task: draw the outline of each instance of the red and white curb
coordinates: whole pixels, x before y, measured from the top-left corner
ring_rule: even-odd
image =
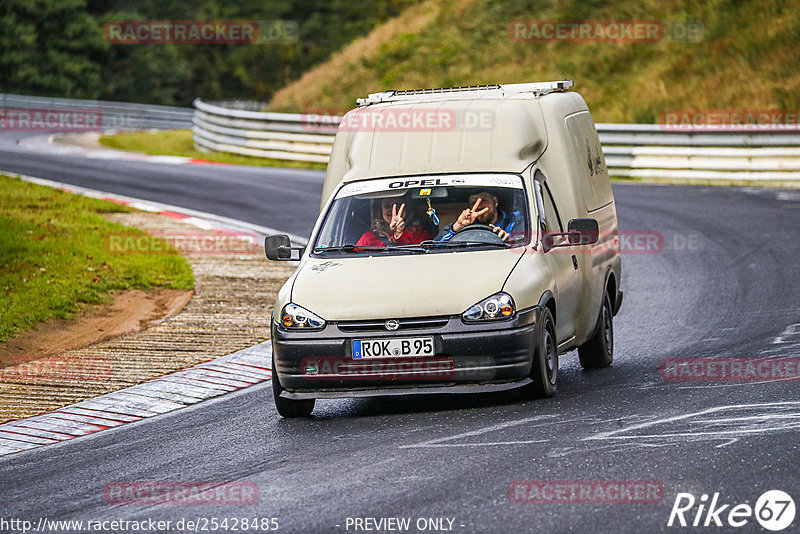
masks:
[[[201,401],[244,388],[270,379],[271,342],[267,341],[220,358],[131,387],[74,404],[50,413],[0,424],[0,456],[79,437],[183,408]],[[262,241],[264,236],[282,232],[259,225],[180,207],[128,197],[15,173],[2,172],[26,181],[89,197],[107,200],[141,210],[179,219],[202,229],[234,234],[241,238],[250,238],[255,242]],[[307,240],[289,233],[291,241],[304,245]]]
[[[184,222],[205,230],[215,231],[238,236],[256,243],[262,242],[265,236],[278,233],[287,234],[292,242],[304,246],[307,242],[306,238],[271,228],[239,220],[187,208],[105,192],[65,183],[9,172],[1,171],[6,175],[19,178],[25,181],[88,197],[110,201],[136,209],[144,211],[158,213],[168,217],[180,219]]]
[[[268,341],[220,358],[140,384],[65,407],[50,413],[10,422],[0,425],[0,456],[72,439],[180,409],[205,400],[250,386],[270,379],[271,342]]]

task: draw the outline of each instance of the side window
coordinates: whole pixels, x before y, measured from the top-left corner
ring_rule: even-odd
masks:
[[[548,233],[552,233],[563,232],[563,226],[550,189],[543,174],[539,171],[537,171],[536,178],[542,186],[542,197],[545,217],[546,229]]]
[[[548,224],[548,230],[551,232],[563,232],[563,226],[551,192],[546,182],[543,184],[544,188],[544,193],[543,197],[545,210]]]
[[[566,118],[566,124],[572,144],[575,173],[573,177],[577,180],[575,186],[581,189],[585,207],[589,213],[613,202],[613,195],[610,180],[609,182],[607,165],[593,121],[588,111],[581,111]]]

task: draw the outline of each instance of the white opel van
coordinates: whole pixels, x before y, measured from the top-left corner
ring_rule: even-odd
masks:
[[[271,323],[273,392],[278,412],[285,417],[308,416],[316,399],[410,394],[494,392],[520,388],[530,397],[549,397],[556,391],[559,355],[578,348],[581,365],[587,368],[610,366],[613,358],[613,318],[622,303],[618,224],[613,194],[601,146],[588,107],[567,81],[372,93],[344,116],[334,142],[323,191],[321,212],[306,247],[292,246],[287,235],[269,235],[264,243],[269,260],[299,260],[299,265],[278,294]]]

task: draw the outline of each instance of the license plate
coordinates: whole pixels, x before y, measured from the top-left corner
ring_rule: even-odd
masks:
[[[352,340],[353,355],[353,359],[357,359],[403,357],[427,356],[435,354],[433,340],[432,336],[427,338],[398,338],[390,339]]]

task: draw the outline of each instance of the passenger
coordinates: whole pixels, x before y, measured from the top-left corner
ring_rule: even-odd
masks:
[[[365,232],[357,242],[355,246],[384,246],[392,244],[397,245],[404,245],[417,244],[432,238],[431,234],[420,225],[414,223],[407,228],[404,216],[405,210],[405,203],[401,204],[398,210],[396,202],[391,198],[382,198],[381,203],[382,218],[373,220],[372,230]]]
[[[504,210],[500,209],[498,197],[486,191],[482,191],[472,195],[468,199],[469,204],[472,204],[472,208],[468,208],[462,211],[457,220],[443,229],[436,238],[437,241],[450,241],[458,231],[476,222],[490,226],[495,233],[505,242],[510,238],[512,232],[525,230],[521,212],[515,211],[507,214]]]

